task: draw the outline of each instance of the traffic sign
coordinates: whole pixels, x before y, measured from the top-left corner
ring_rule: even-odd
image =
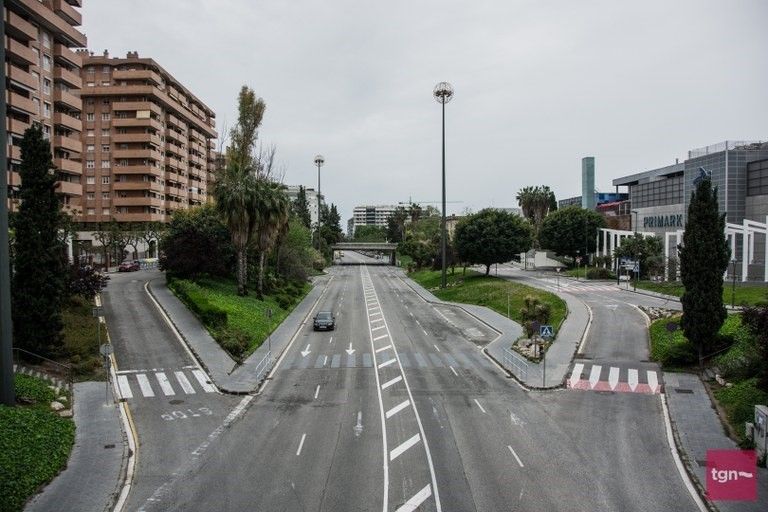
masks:
[[[639,273],[639,262],[635,262],[633,268],[633,272],[635,273]]]
[[[540,336],[543,338],[553,338],[554,336],[554,330],[552,325],[541,325],[540,328]]]
[[[103,307],[99,306],[92,308],[92,316],[97,318],[100,317],[104,316],[103,309]]]
[[[107,357],[108,356],[112,353],[112,345],[110,344],[102,344],[100,347],[100,352],[103,356]]]

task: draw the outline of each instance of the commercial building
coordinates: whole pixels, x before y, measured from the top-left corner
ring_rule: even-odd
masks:
[[[318,195],[315,189],[310,187],[304,187],[307,204],[310,215],[311,226],[315,226],[318,222],[319,216]],[[295,201],[298,197],[300,185],[290,185],[286,187],[286,193],[291,201]],[[319,195],[320,202],[324,198],[322,194]]]
[[[80,221],[87,223],[107,222],[113,219],[119,222],[167,222],[174,211],[207,202],[216,162],[215,143],[215,113],[153,59],[139,57],[137,52],[128,52],[125,58],[111,58],[107,52],[99,56],[80,49],[83,110],[82,140],[84,168],[84,179]]]
[[[57,191],[61,194],[64,209],[71,212],[78,204],[82,192],[81,177],[83,172],[81,134],[82,128],[81,114],[82,104],[79,94],[82,84],[80,73],[82,58],[72,49],[87,46],[86,36],[76,28],[81,25],[81,0],[4,0],[5,34],[5,91],[7,106],[4,115],[8,139],[7,155],[10,208],[16,208],[17,191],[21,181],[17,170],[21,162],[20,143],[25,130],[33,124],[39,125],[51,143],[54,163],[58,173]]]
[[[595,210],[600,206],[606,203],[610,203],[627,200],[629,196],[627,193],[611,192],[594,192],[592,202],[594,205],[591,209]],[[574,197],[558,200],[558,208],[564,208],[570,206],[578,206],[583,207],[582,195]]]

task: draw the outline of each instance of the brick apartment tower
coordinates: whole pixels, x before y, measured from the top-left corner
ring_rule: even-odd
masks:
[[[208,200],[215,162],[215,113],[151,58],[139,58],[137,52],[129,52],[125,58],[110,58],[109,54],[95,55],[80,49],[79,54],[83,61],[81,73],[82,80],[83,122],[82,138],[84,170],[83,189],[80,220],[87,232],[98,229],[97,223],[109,222],[113,219],[119,222],[168,222],[173,211],[204,203]]]
[[[78,206],[82,192],[81,177],[83,172],[81,135],[82,125],[80,118],[82,103],[79,94],[82,83],[80,75],[81,56],[71,49],[87,46],[86,36],[75,28],[81,25],[81,13],[76,9],[82,6],[81,0],[4,0],[5,29],[4,40],[6,55],[5,69],[6,77],[5,91],[8,109],[4,114],[8,138],[8,176],[10,208],[15,209],[17,205],[13,199],[20,184],[18,169],[20,162],[20,142],[26,129],[34,123],[41,125],[52,146],[53,161],[59,175],[58,190],[62,195],[64,209],[70,211]]]

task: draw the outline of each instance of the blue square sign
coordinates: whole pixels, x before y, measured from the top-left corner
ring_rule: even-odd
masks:
[[[544,338],[553,338],[554,336],[554,330],[552,325],[541,325],[540,328],[540,336]]]

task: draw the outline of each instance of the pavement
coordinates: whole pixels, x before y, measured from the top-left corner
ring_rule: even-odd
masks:
[[[32,498],[24,510],[31,512],[43,512],[63,510],[74,510],[88,512],[100,512],[111,509],[120,490],[125,470],[124,466],[128,457],[128,444],[122,428],[119,410],[110,391],[108,403],[105,403],[105,382],[83,382],[74,385],[74,419],[76,426],[76,438],[67,466],[41,493]]]
[[[677,443],[689,472],[697,479],[699,489],[703,491],[706,485],[706,471],[707,449],[739,449],[738,445],[725,434],[724,428],[704,385],[698,375],[693,374],[665,372],[664,377],[671,422],[677,438]],[[757,467],[758,500],[754,502],[741,501],[737,502],[717,502],[713,505],[723,512],[764,512],[768,507],[768,470]]]

